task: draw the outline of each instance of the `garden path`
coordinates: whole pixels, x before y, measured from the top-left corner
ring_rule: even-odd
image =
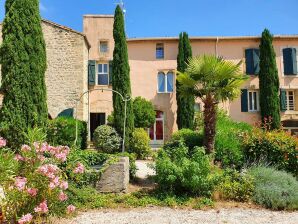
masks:
[[[145,179],[149,177],[147,176],[151,176],[155,175],[155,172],[152,167],[150,167],[153,163],[152,161],[138,160],[136,162],[137,169],[138,169],[136,173],[136,177],[141,179]]]

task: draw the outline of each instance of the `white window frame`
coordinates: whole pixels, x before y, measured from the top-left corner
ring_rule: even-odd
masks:
[[[96,70],[96,85],[103,86],[108,86],[110,82],[109,77],[110,79],[109,72],[109,63],[105,62],[99,62],[101,63],[97,63]],[[107,74],[108,84],[99,84],[99,75],[104,75]],[[100,73],[98,68],[100,64],[101,66],[102,64],[102,71],[104,71]],[[107,73],[105,73],[103,67],[104,69],[104,65],[107,65]]]
[[[175,84],[175,72],[170,70],[167,73],[163,71],[158,72],[157,77],[157,93],[166,94],[172,93],[174,92]],[[159,89],[159,84],[158,75],[161,73],[163,73],[165,77],[165,90],[164,92],[160,92]],[[168,78],[167,78],[169,73],[171,73],[173,76],[173,89],[172,91],[168,91],[168,86],[167,84]]]
[[[259,91],[255,90],[248,90],[247,98],[248,106],[248,112],[258,112],[260,107],[259,106]],[[251,92],[252,96],[252,105],[254,108],[255,103],[254,100],[253,93],[257,93],[256,94],[257,103],[256,104],[257,108],[250,109],[250,101],[249,96]]]
[[[165,44],[163,43],[156,43],[155,48],[155,59],[158,60],[164,60],[165,58]],[[158,58],[157,55],[157,50],[159,44],[161,46],[162,44],[163,53],[163,57],[162,58]]]
[[[286,105],[287,111],[295,111],[295,91],[293,90],[286,90]],[[293,105],[292,109],[290,109],[289,96],[290,94],[288,93],[292,92],[293,94]]]
[[[285,75],[284,72],[284,62],[283,53],[283,49],[288,48],[295,48],[297,53],[296,56],[297,66],[298,68],[298,46],[294,46],[288,45],[290,46],[282,46],[280,49],[280,53],[281,57],[280,55],[281,65],[280,63],[282,77],[287,77],[289,78],[294,77],[298,77],[298,73],[296,76],[295,74],[291,75]]]

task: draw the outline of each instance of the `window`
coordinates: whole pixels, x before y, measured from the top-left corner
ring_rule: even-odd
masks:
[[[247,49],[245,50],[246,68],[246,73],[250,75],[256,75],[258,74],[260,69],[259,64],[260,59],[259,58],[259,49],[255,49],[251,48],[252,49]]]
[[[166,74],[162,72],[159,72],[158,75],[158,92],[161,93],[169,93],[173,92],[174,88],[174,74],[173,72],[169,72]]]
[[[156,59],[164,59],[164,44],[160,43],[159,42],[156,46]]]
[[[284,75],[297,75],[297,57],[296,48],[284,48],[283,51],[283,61],[284,71]]]
[[[286,91],[286,106],[287,110],[292,111],[296,110],[295,109],[294,100],[294,91]]]
[[[109,83],[109,77],[108,68],[108,64],[98,64],[98,73],[97,84],[100,85],[108,85]]]
[[[258,98],[258,92],[256,91],[248,91],[248,110],[251,111],[258,111],[259,106],[258,103],[259,105]]]
[[[201,104],[199,103],[195,103],[194,108],[195,113],[196,112],[200,112],[201,110]]]
[[[100,41],[100,51],[101,53],[105,53],[108,52],[108,42],[106,41]]]

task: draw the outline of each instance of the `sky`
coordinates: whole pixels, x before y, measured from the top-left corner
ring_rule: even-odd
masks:
[[[126,27],[128,37],[156,37],[177,36],[182,31],[188,32],[190,36],[230,36],[253,35],[260,35],[263,29],[267,28],[274,34],[298,34],[298,0],[123,0],[126,8]],[[86,14],[113,14],[118,0],[40,0],[40,8],[42,17],[49,20],[74,29],[78,31],[82,31],[82,16]],[[4,17],[4,0],[0,0],[0,22]]]

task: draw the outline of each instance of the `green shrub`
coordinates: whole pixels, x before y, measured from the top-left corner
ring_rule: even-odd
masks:
[[[49,120],[48,124],[47,133],[47,139],[50,144],[55,145],[66,145],[70,147],[73,146],[74,142],[76,138],[76,119],[69,117],[59,117],[53,120]],[[78,121],[78,137],[76,146],[84,150],[87,146],[87,126],[86,122],[82,121]]]
[[[129,152],[137,154],[136,155],[138,160],[139,159],[144,159],[150,155],[151,149],[149,145],[150,141],[150,139],[147,132],[143,129],[141,128],[136,128],[132,134],[132,136],[130,139],[130,143]]]
[[[290,210],[298,209],[298,182],[292,175],[287,173],[283,171],[278,171],[273,168],[265,167],[254,167],[249,170],[250,175],[254,176],[255,191],[254,189],[253,199],[256,203],[269,208],[277,210],[283,209]]]
[[[278,169],[282,169],[292,173],[297,176],[298,174],[298,151],[297,138],[290,135],[282,130],[277,130],[271,131],[259,129],[255,128],[251,134],[246,136],[244,140],[244,150],[246,161],[249,163],[259,163],[261,162],[275,167]]]
[[[227,116],[225,112],[219,111],[217,119],[217,130],[215,140],[215,161],[220,162],[223,168],[229,167],[234,168],[241,168],[245,162],[244,159],[243,150],[242,152],[243,137],[246,133],[250,133],[252,128],[249,124],[241,122],[236,122],[231,120],[231,118]]]
[[[178,145],[170,149],[164,150],[160,150],[156,162],[156,180],[162,190],[171,191],[177,193],[186,193],[200,195],[209,195],[211,191],[212,186],[211,182],[209,178],[210,170],[210,164],[209,157],[205,153],[204,148],[194,147],[192,156],[189,156],[189,150],[183,142],[180,142]]]
[[[171,140],[172,142],[179,141],[183,141],[185,144],[190,150],[190,151],[196,146],[203,146],[203,140],[204,136],[203,136],[202,132],[194,131],[190,129],[182,129],[174,133],[173,134]]]
[[[134,122],[136,128],[149,128],[154,124],[155,120],[156,112],[155,112],[153,104],[145,99],[141,97],[136,97],[133,102]]]
[[[118,134],[115,129],[107,125],[103,125],[98,127],[97,127],[94,133],[94,144],[96,148],[97,149],[103,151],[101,152],[110,153],[115,153],[120,151],[121,140],[122,140],[120,136]]]
[[[226,169],[228,170],[225,170],[222,176],[218,185],[216,186],[215,191],[220,197],[221,198],[225,200],[232,200],[242,202],[246,202],[250,200],[253,194],[254,186],[253,177],[246,173],[239,173],[238,171],[230,169]]]

